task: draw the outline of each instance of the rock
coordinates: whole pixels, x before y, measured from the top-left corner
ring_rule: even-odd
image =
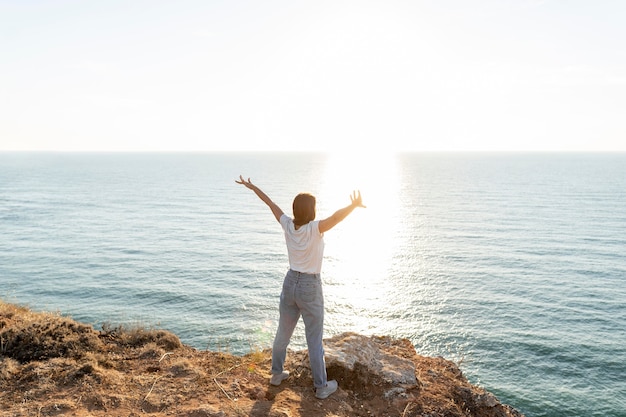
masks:
[[[477,387],[470,386],[466,387],[456,387],[455,393],[451,396],[457,403],[462,404],[464,408],[470,411],[474,415],[494,417],[507,417],[511,416],[518,417],[523,416],[518,411],[506,405],[500,403],[498,399],[492,394]]]
[[[486,394],[479,395],[477,398],[477,403],[482,406],[485,407],[491,408],[495,407],[500,403],[497,399],[493,394],[489,393],[484,393]]]
[[[378,387],[382,395],[387,399],[405,395],[407,390],[418,388],[419,384],[416,375],[416,370],[414,362],[410,360],[389,352],[386,345],[390,340],[382,338],[370,337],[352,333],[344,333],[329,339],[325,339],[325,356],[329,379],[334,378],[340,382],[340,387],[364,393],[364,388],[372,385]]]

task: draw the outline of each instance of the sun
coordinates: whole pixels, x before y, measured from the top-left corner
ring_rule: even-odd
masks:
[[[400,196],[397,157],[394,153],[362,152],[357,154],[341,152],[330,155],[327,162],[320,193],[325,202],[321,216],[330,215],[332,211],[350,204],[349,196],[353,189],[361,191],[365,208],[358,208],[350,216],[331,231],[325,234],[326,247],[324,265],[324,276],[328,278],[327,287],[328,298],[341,305],[348,305],[356,311],[362,308],[373,308],[378,303],[386,302],[382,294],[385,280],[389,273],[397,246],[397,236],[400,223],[399,212]],[[364,323],[349,323],[351,327],[366,329],[369,324]],[[354,320],[360,320],[355,316]]]

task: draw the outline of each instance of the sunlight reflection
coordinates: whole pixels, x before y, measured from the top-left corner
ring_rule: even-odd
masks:
[[[362,332],[374,327],[376,311],[384,310],[390,299],[386,294],[389,290],[388,279],[394,253],[397,247],[397,237],[399,229],[399,180],[395,154],[372,152],[363,154],[344,153],[329,155],[320,193],[323,198],[318,209],[320,219],[349,204],[351,190],[360,190],[367,208],[355,210],[347,220],[325,235],[327,249],[324,264],[324,272],[329,315],[336,316],[330,321],[343,328],[349,327]]]

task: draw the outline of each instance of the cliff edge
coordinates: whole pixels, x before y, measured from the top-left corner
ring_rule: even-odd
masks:
[[[521,417],[520,413],[484,390],[469,383],[455,364],[445,359],[419,356],[409,340],[346,333],[325,340],[326,359],[329,378],[339,381],[339,390],[326,400],[315,399],[306,351],[289,351],[286,366],[292,375],[278,387],[269,386],[270,351],[266,350],[238,356],[222,352],[201,351],[182,344],[174,334],[163,330],[104,326],[101,331],[58,314],[33,312],[29,309],[0,301],[0,417],[42,416],[152,416],[221,417],[240,416],[291,417],[388,416],[415,417],[420,416],[473,417]]]

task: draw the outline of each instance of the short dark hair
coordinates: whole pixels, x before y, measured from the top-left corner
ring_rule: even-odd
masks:
[[[312,195],[308,193],[300,193],[294,198],[292,208],[293,208],[294,222],[295,225],[298,226],[304,225],[315,219],[316,213],[316,198]]]

